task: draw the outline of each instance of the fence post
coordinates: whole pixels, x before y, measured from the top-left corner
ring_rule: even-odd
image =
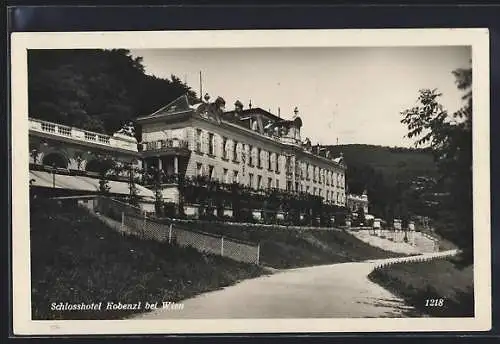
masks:
[[[221,256],[225,255],[224,254],[224,238],[222,235],[221,240]]]
[[[123,233],[124,229],[124,212],[121,212],[121,230]]]
[[[145,238],[145,234],[146,222],[146,215],[144,211],[143,215],[143,219],[142,232],[142,238]]]
[[[170,224],[169,229],[168,239],[168,243],[171,244],[172,240],[172,224]]]
[[[257,246],[257,255],[256,264],[259,265],[260,261],[260,242]]]

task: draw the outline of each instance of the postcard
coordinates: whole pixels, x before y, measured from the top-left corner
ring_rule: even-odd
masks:
[[[491,271],[489,154],[489,30],[466,29],[288,30],[13,33],[11,37],[12,229],[13,334],[36,335],[393,332],[485,331],[491,329]]]

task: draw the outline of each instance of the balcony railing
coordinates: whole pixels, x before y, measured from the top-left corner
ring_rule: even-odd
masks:
[[[77,128],[31,118],[29,120],[29,130],[31,131],[45,133],[57,137],[69,138],[76,141],[87,142],[116,148],[120,148],[133,151],[137,151],[137,146],[134,142],[122,139],[118,137],[113,137],[100,133],[92,132]]]
[[[143,151],[155,151],[159,152],[164,151],[168,151],[176,148],[181,149],[188,149],[189,146],[188,141],[175,138],[171,139],[168,139],[152,141],[143,143]]]

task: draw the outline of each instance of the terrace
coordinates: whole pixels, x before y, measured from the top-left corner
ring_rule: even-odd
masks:
[[[126,138],[119,134],[111,136],[100,133],[88,131],[78,128],[63,125],[51,122],[30,118],[29,119],[29,129],[30,133],[37,133],[48,136],[61,138],[63,140],[72,140],[87,145],[92,145],[103,146],[111,148],[133,151],[137,152],[137,144],[133,138]]]

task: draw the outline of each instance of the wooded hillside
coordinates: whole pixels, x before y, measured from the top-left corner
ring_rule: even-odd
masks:
[[[170,79],[164,79],[144,74],[145,70],[140,57],[132,57],[129,51],[124,49],[112,50],[91,49],[93,50],[30,50],[28,54],[29,95],[29,116],[35,118],[56,122],[89,130],[111,134],[128,121],[139,116],[150,114],[177,97],[187,93],[193,98],[197,95],[176,76],[172,75]]]
[[[434,180],[437,176],[437,170],[432,153],[428,150],[420,149],[357,144],[349,145],[325,146],[337,157],[342,152],[348,168],[346,177],[349,193],[361,194],[365,189],[368,193],[370,201],[370,213],[390,219],[394,216],[406,217],[411,214],[422,215],[427,215],[429,209],[424,205],[429,199],[428,195],[418,193],[415,187],[421,180]]]

